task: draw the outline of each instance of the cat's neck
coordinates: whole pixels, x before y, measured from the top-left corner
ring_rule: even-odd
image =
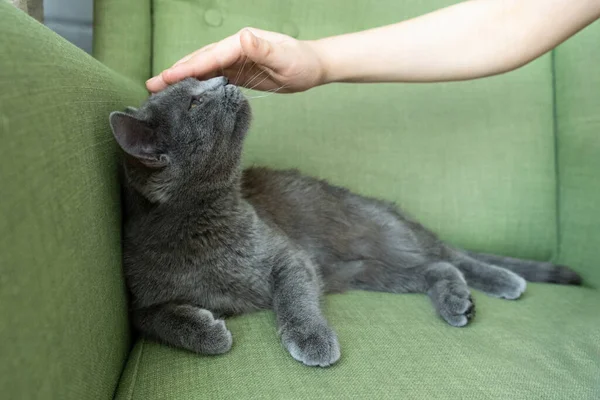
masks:
[[[205,185],[187,185],[167,206],[172,209],[181,211],[184,210],[188,213],[218,216],[235,212],[244,207],[244,202],[241,195],[240,180],[237,178],[229,182],[218,185],[207,186]]]

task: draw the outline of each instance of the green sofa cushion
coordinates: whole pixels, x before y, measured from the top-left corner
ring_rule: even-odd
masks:
[[[523,298],[516,301],[499,300],[475,292],[478,316],[465,328],[452,328],[436,316],[427,298],[422,295],[397,295],[356,292],[326,297],[325,313],[338,333],[342,349],[342,357],[339,363],[327,369],[306,367],[291,358],[278,342],[273,313],[265,312],[230,319],[227,323],[234,336],[234,345],[230,353],[218,357],[201,356],[142,340],[137,341],[117,394],[117,400],[191,399],[528,399],[592,400],[600,398],[600,322],[598,313],[599,293],[588,289],[532,284]]]
[[[94,0],[94,37],[93,49],[94,57],[107,66],[141,85],[146,80],[150,77],[152,50],[151,46],[152,36],[151,0]]]
[[[556,102],[558,162],[558,174],[560,186],[559,198],[560,236],[560,259],[566,263],[579,266],[586,281],[600,288],[600,268],[598,243],[600,243],[600,45],[600,22],[597,22],[559,47],[555,52],[556,76]]]
[[[245,153],[246,164],[263,164],[283,168],[294,167],[364,193],[398,201],[403,208],[455,243],[477,249],[543,259],[552,258],[556,248],[556,191],[551,58],[547,56],[518,71],[499,77],[471,82],[427,85],[331,85],[293,96],[275,95],[251,100],[255,118]],[[188,52],[233,33],[247,25],[297,34],[300,39],[309,39],[393,22],[450,4],[448,0],[426,2],[385,0],[373,7],[369,1],[327,1],[315,0],[282,2],[278,0],[206,2],[156,0],[153,9],[153,72],[159,72]]]
[[[120,236],[120,207],[116,149],[108,124],[108,112],[142,100],[146,95],[141,86],[132,84],[6,2],[0,1],[0,176],[2,198],[0,208],[0,377],[1,397],[7,399],[107,399],[112,397],[129,349],[126,296],[121,269]]]
[[[574,94],[555,103],[556,88],[569,86],[568,71],[548,55],[517,71],[502,76],[471,82],[428,85],[332,85],[292,96],[268,96],[251,100],[255,116],[245,155],[246,164],[264,164],[281,168],[294,167],[368,194],[395,200],[447,239],[470,248],[544,259],[561,257],[594,281],[597,272],[591,242],[599,233],[591,213],[600,211],[595,190],[583,187],[592,184],[592,169],[600,152],[594,146],[580,175],[575,146],[556,152],[563,139],[555,121],[560,115],[579,117],[577,105],[566,108]],[[343,355],[339,364],[327,370],[307,368],[293,360],[279,344],[271,311],[228,320],[235,342],[231,353],[217,357],[198,356],[141,339],[136,342],[118,390],[118,399],[254,398],[259,399],[336,398],[597,399],[600,395],[600,292],[596,289],[531,284],[524,298],[513,303],[475,294],[479,312],[473,323],[465,329],[450,328],[437,318],[426,296],[353,293],[326,297],[326,313],[340,337]],[[377,2],[336,0],[283,2],[274,0],[211,2],[153,1],[152,71],[156,74],[187,53],[249,25],[290,34],[304,40],[395,22],[450,4],[448,0],[425,2],[414,0]],[[593,47],[591,38],[584,45],[575,45],[569,55]],[[590,109],[599,96],[590,94],[581,104]],[[555,83],[555,64],[566,79]],[[556,163],[557,159],[571,164],[563,169]],[[568,231],[559,237],[557,227]]]

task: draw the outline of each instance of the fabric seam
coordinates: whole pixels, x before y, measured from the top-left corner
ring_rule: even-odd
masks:
[[[142,359],[145,345],[145,341],[142,337],[140,340],[140,346],[139,353],[135,362],[133,373],[131,381],[131,389],[129,393],[128,399],[131,400],[135,397],[134,396],[140,364]],[[149,55],[149,75],[148,79],[152,76],[153,70],[154,46],[153,12],[154,0],[150,0],[149,2],[150,26],[150,36],[149,40],[150,44]]]
[[[553,257],[553,261],[558,260],[560,256],[561,244],[561,195],[559,155],[559,145],[557,99],[556,57],[556,51],[552,49],[550,57],[551,63],[552,107],[553,128],[554,148],[555,187],[555,220],[556,228],[555,249]]]
[[[149,55],[150,53],[149,66],[149,77],[146,79],[150,79],[153,75],[154,69],[154,11],[154,0],[150,0],[149,3],[150,25],[150,50]]]
[[[131,400],[134,398],[134,395],[136,384],[139,368],[143,354],[145,344],[145,340],[144,339],[140,339],[140,348],[138,356],[136,360],[133,372],[131,387],[131,390],[128,399]]]

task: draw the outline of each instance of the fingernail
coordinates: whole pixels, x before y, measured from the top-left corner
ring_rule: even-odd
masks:
[[[250,33],[253,47],[258,47],[259,44],[258,41],[257,37],[249,30],[247,31]]]

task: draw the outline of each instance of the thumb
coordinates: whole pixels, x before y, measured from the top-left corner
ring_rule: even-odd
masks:
[[[281,68],[285,65],[285,60],[283,52],[279,44],[273,43],[256,35],[249,29],[244,29],[240,35],[240,42],[243,53],[252,61],[259,65],[265,66],[275,71]]]

